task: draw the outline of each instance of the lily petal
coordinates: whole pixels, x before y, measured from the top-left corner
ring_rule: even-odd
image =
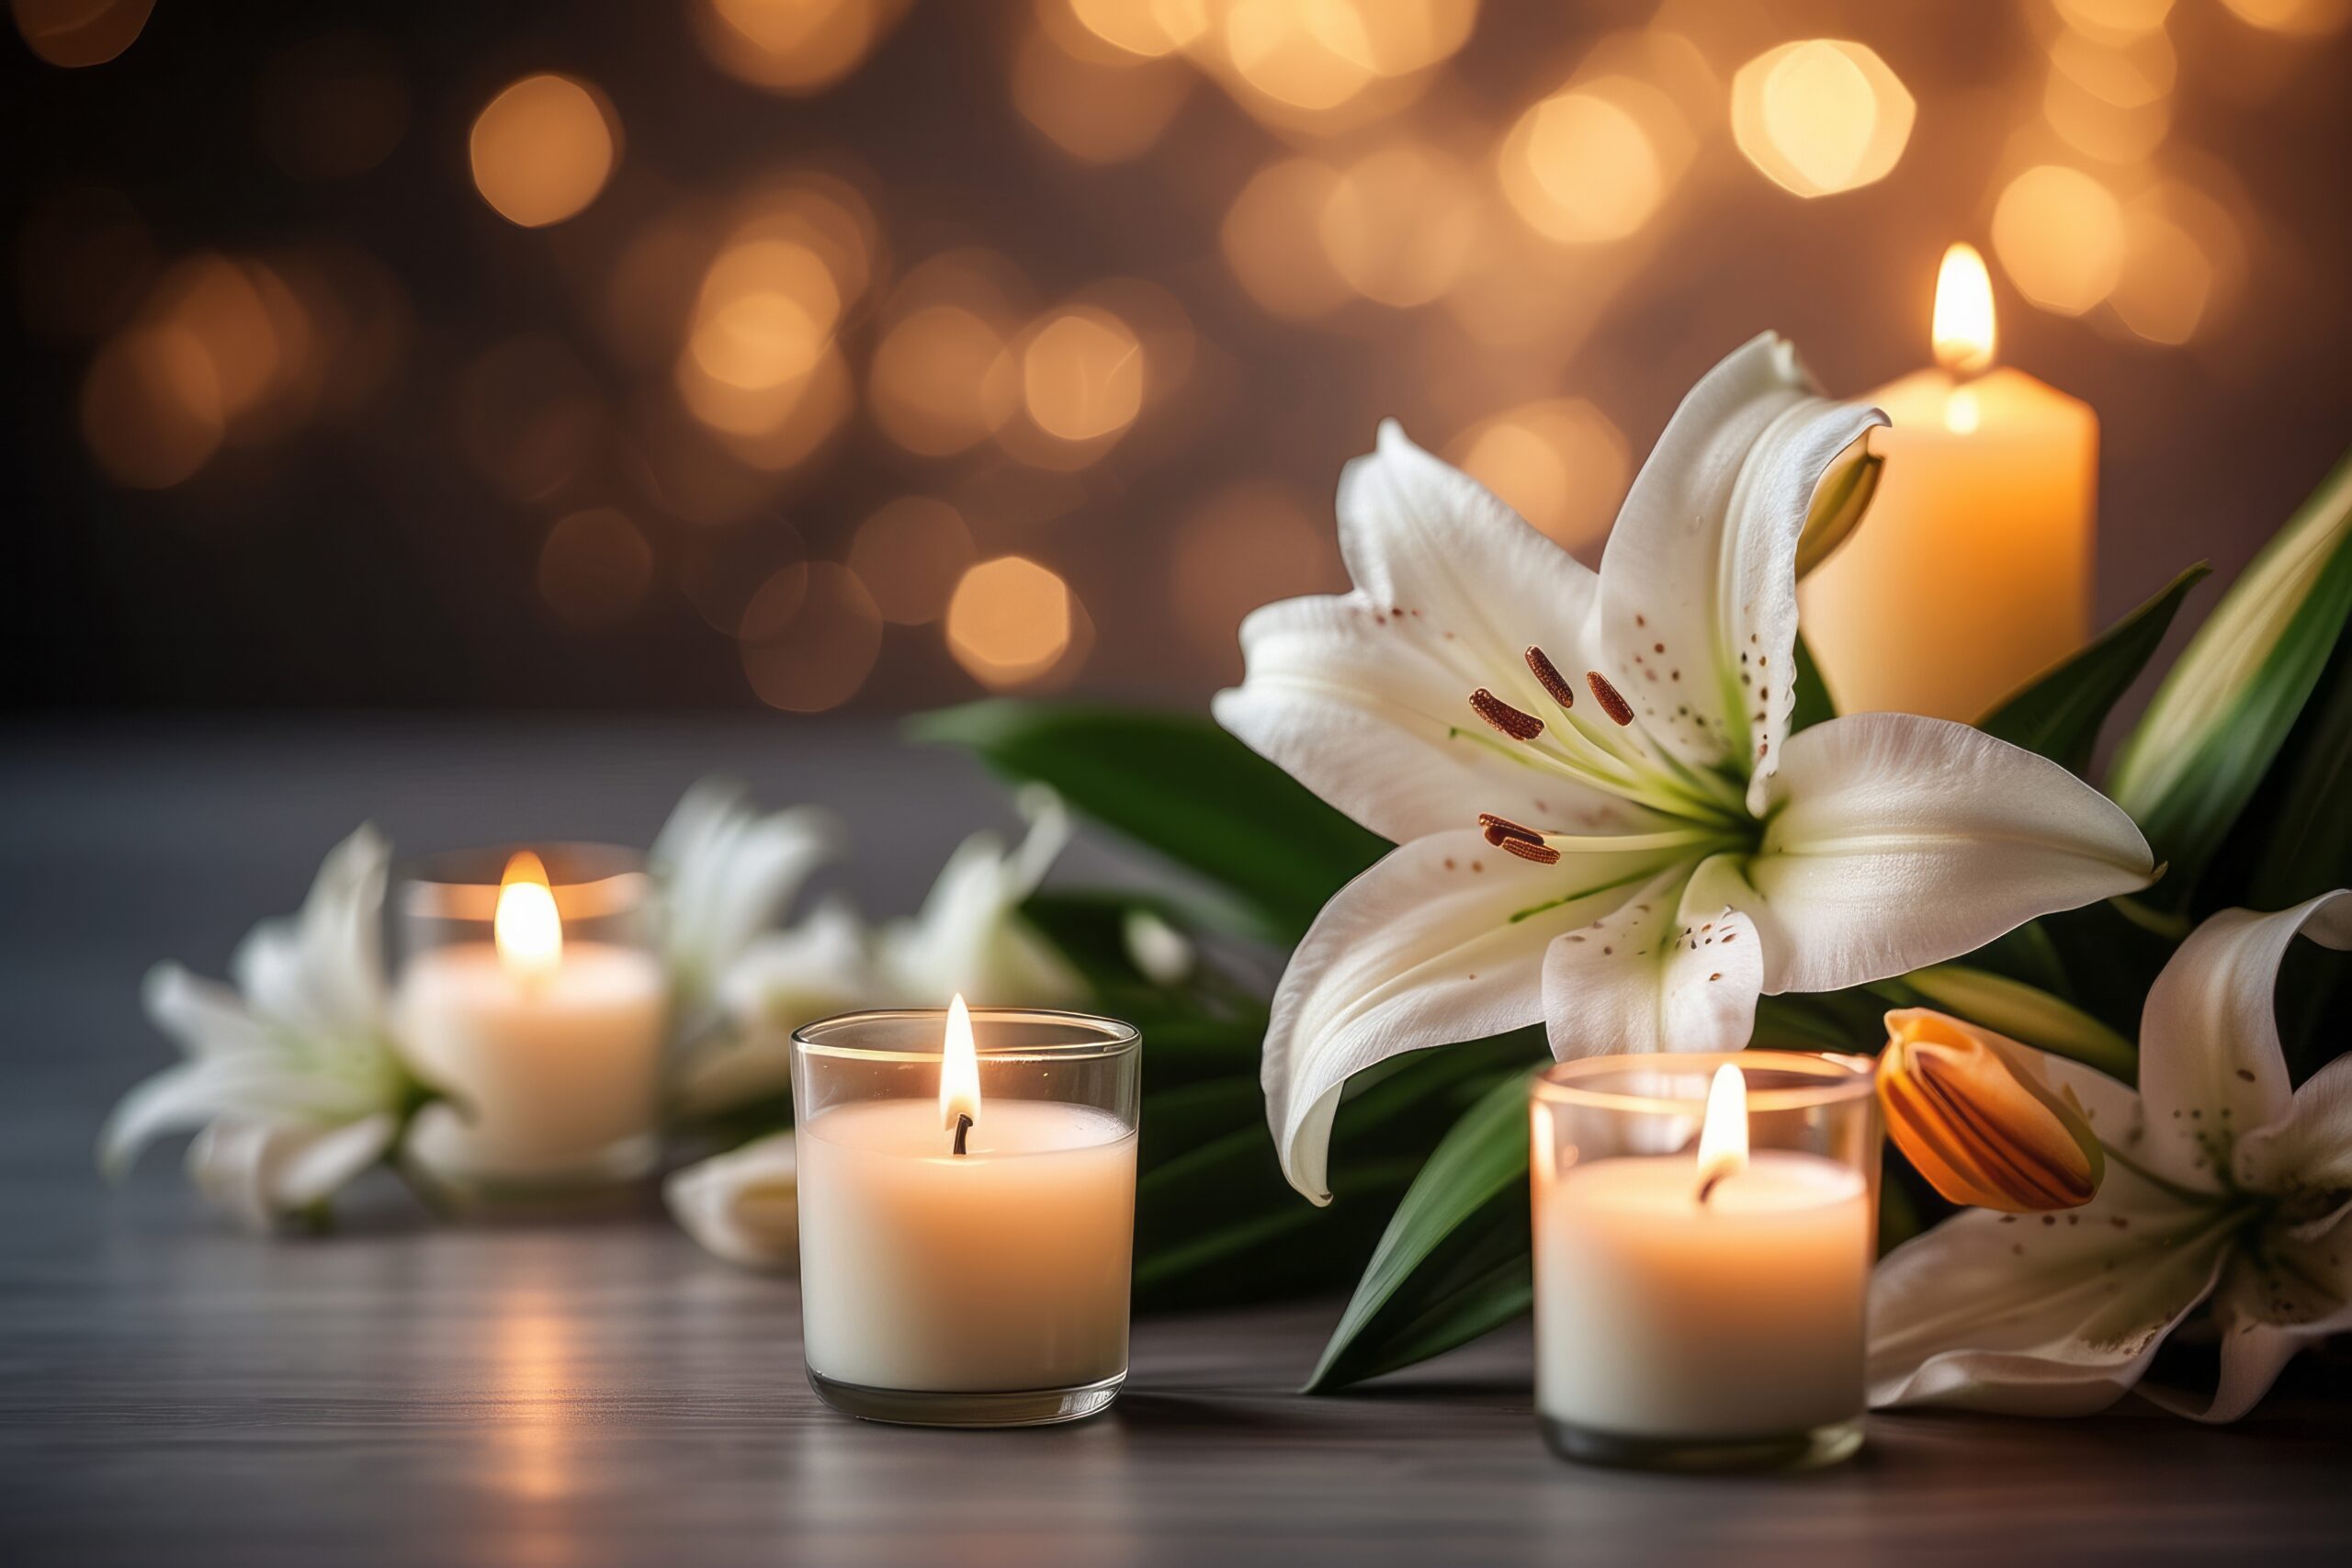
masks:
[[[2339,889],[2271,915],[2233,908],[2214,914],[2190,933],[2152,985],[2143,1014],[2141,1086],[2148,1114],[2145,1148],[2135,1152],[2154,1172],[2184,1184],[2211,1188],[2233,1161],[2234,1137],[2245,1137],[2246,1149],[2236,1177],[2254,1190],[2268,1190],[2276,1175],[2313,1156],[2315,1141],[2335,1140],[2340,1149],[2352,1134],[2344,1124],[2335,1094],[2314,1098],[2304,1119],[2286,1128],[2294,1102],[2276,1023],[2274,998],[2279,965],[2299,932],[2336,949],[2352,948],[2352,894]]]
[[[1017,801],[1031,825],[1022,843],[1008,852],[996,834],[984,831],[967,838],[944,866],[917,918],[888,924],[877,937],[877,964],[883,1004],[930,1005],[960,991],[975,1001],[1048,1006],[1083,997],[1087,987],[1073,967],[1022,919],[1019,907],[1039,886],[1072,834],[1067,809],[1050,789],[1024,790]]]
[[[336,1091],[308,1084],[300,1076],[243,1057],[187,1062],[169,1067],[132,1087],[113,1108],[99,1134],[98,1156],[101,1171],[114,1179],[125,1174],[149,1142],[164,1134],[198,1127],[220,1116],[245,1111],[265,1111],[332,1097]]]
[[[1867,1379],[1872,1406],[1941,1404],[2029,1415],[2075,1416],[2104,1408],[2136,1382],[2165,1335],[2212,1291],[2230,1251],[2238,1218],[2222,1208],[2188,1200],[2114,1161],[2097,1199],[2067,1214],[2008,1215],[1967,1210],[1897,1248],[1879,1265],[1871,1286]]]
[[[690,1001],[697,1000],[754,938],[769,926],[808,874],[835,851],[839,831],[830,814],[809,807],[761,815],[751,808],[747,789],[736,781],[706,779],[690,787],[658,836],[648,859],[665,878],[666,943],[671,964]]]
[[[1603,826],[1619,816],[1611,797],[1535,771],[1487,736],[1466,704],[1482,686],[1531,713],[1552,713],[1551,700],[1527,663],[1527,649],[1540,646],[1566,670],[1587,669],[1582,644],[1599,583],[1593,574],[1475,481],[1414,445],[1393,421],[1381,425],[1376,452],[1349,464],[1339,491],[1340,542],[1356,590],[1346,596],[1291,600],[1257,610],[1241,627],[1249,674],[1242,686],[1217,694],[1213,712],[1222,726],[1368,829],[1399,842],[1464,824],[1464,804],[1528,820]]]
[[[2258,1247],[2239,1249],[2215,1295],[2214,1318],[2219,1339],[2219,1377],[2211,1398],[2158,1384],[2142,1385],[2149,1398],[2186,1416],[2215,1423],[2233,1422],[2248,1413],[2266,1394],[2285,1365],[2305,1346],[2352,1327],[2352,1220],[2341,1210],[2321,1224],[2297,1231],[2273,1225]]]
[[[759,1139],[738,1149],[677,1171],[664,1182],[664,1199],[672,1213],[695,1241],[718,1257],[752,1269],[790,1269],[797,1263],[797,1152],[793,1134],[784,1133]]]
[[[327,1198],[376,1164],[390,1148],[399,1130],[399,1119],[391,1112],[377,1112],[329,1130],[303,1129],[304,1137],[286,1147],[271,1176],[269,1189],[272,1201],[280,1212],[296,1212]]]
[[[1721,897],[1720,886],[1703,865],[1700,876],[1679,867],[1648,883],[1627,902],[1587,926],[1556,938],[1545,953],[1543,991],[1553,1054],[1560,1058],[1620,1052],[1738,1050],[1750,1037],[1763,975],[1762,945],[1751,920]]]
[[[1837,990],[1956,957],[2036,917],[2143,887],[2154,869],[2146,841],[2124,812],[2061,766],[1963,725],[1903,715],[1868,714],[1833,719],[1792,736],[1772,788],[1762,845],[1747,868],[1762,905],[1747,905],[1766,942],[1767,992]]]
[[[329,1039],[371,1032],[381,1014],[386,992],[382,955],[382,909],[390,856],[390,843],[370,825],[364,825],[328,852],[300,910],[291,918],[258,922],[232,955],[230,971],[249,1005],[259,1014],[305,1034]]]
[[[1329,1201],[1326,1155],[1342,1088],[1352,1075],[1400,1053],[1440,1043],[1479,1039],[1532,1023],[1544,1016],[1542,955],[1552,939],[1626,901],[1658,868],[1657,854],[1584,855],[1543,867],[1495,849],[1474,829],[1429,835],[1396,849],[1335,895],[1295,950],[1275,995],[1261,1063],[1269,1117],[1284,1172],[1295,1187],[1319,1204]]]
[[[266,1058],[275,1051],[272,1034],[236,991],[226,986],[200,978],[179,964],[166,962],[151,968],[142,984],[141,1001],[151,1022],[178,1042],[184,1054],[197,1059]]]
[[[1632,487],[1603,555],[1596,645],[1602,671],[1633,700],[1648,734],[1683,762],[1701,768],[1728,763],[1758,782],[1773,772],[1794,703],[1793,650],[1797,626],[1796,560],[1816,483],[1844,451],[1886,417],[1865,405],[1832,402],[1820,396],[1790,343],[1768,333],[1741,346],[1707,374],[1686,396]],[[1750,782],[1751,810],[1763,810],[1762,785]]]

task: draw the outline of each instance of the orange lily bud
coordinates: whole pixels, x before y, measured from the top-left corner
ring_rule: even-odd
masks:
[[[1928,1009],[1909,1009],[1887,1012],[1888,1043],[1880,1057],[1875,1085],[1891,1136],[1917,1170],[1945,1197],[1958,1203],[2014,1213],[2043,1212],[2080,1206],[2096,1195],[2104,1173],[2104,1152],[2070,1091],[2053,1090],[2035,1053],[2014,1041]]]

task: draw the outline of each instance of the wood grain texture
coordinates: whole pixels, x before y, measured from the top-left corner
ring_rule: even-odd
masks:
[[[2342,1562],[2352,1537],[2343,1368],[2308,1365],[2245,1427],[2210,1430],[2135,1409],[2071,1425],[1936,1416],[1875,1419],[1860,1462],[1811,1478],[1690,1480],[1575,1470],[1548,1457],[1532,1427],[1527,1339],[1512,1333],[1346,1398],[1296,1397],[1337,1303],[1139,1324],[1130,1390],[1107,1419],[1035,1433],[933,1433],[859,1425],[824,1411],[801,1376],[795,1287],[702,1256],[649,1206],[572,1225],[435,1227],[387,1179],[370,1180],[339,1235],[269,1243],[230,1231],[200,1211],[163,1154],[117,1192],[91,1175],[90,1139],[111,1096],[164,1055],[135,1014],[137,976],[165,953],[215,967],[251,917],[291,906],[325,843],[371,813],[413,849],[510,835],[542,818],[550,832],[646,836],[688,777],[714,765],[751,773],[770,799],[828,797],[873,825],[921,821],[914,842],[866,836],[858,891],[876,913],[906,908],[953,839],[1001,807],[956,767],[899,768],[878,733],[829,730],[823,746],[729,725],[621,731],[599,725],[526,736],[458,728],[232,736],[17,736],[0,759],[0,1560],[12,1563],[698,1565],[760,1562],[942,1564],[1666,1562]]]

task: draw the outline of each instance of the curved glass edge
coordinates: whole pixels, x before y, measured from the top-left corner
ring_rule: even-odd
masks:
[[[1704,1090],[1688,1096],[1655,1095],[1605,1088],[1586,1081],[1634,1071],[1682,1071],[1708,1077],[1721,1066],[1792,1073],[1815,1080],[1804,1085],[1749,1089],[1747,1100],[1751,1111],[1788,1111],[1836,1105],[1867,1098],[1872,1093],[1873,1058],[1850,1055],[1767,1050],[1716,1053],[1653,1053],[1589,1057],[1554,1065],[1534,1078],[1531,1096],[1547,1103],[1644,1114],[1703,1114],[1706,1098]]]
[[[1137,1049],[1142,1034],[1133,1024],[1109,1017],[1062,1010],[977,1006],[968,1010],[977,1031],[990,1023],[1031,1023],[1087,1031],[1095,1036],[1062,1043],[994,1047],[976,1037],[977,1055],[984,1060],[1056,1062],[1114,1058]],[[872,1010],[842,1014],[798,1026],[790,1034],[794,1048],[804,1055],[846,1060],[875,1062],[937,1062],[943,1058],[944,1047],[913,1050],[865,1046],[826,1037],[906,1023],[933,1023],[944,1040],[945,1008]]]

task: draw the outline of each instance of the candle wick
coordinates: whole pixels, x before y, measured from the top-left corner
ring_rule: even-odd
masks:
[[[1706,1206],[1713,1190],[1730,1173],[1726,1170],[1719,1168],[1702,1179],[1697,1193],[1697,1203],[1702,1208]]]
[[[958,1112],[952,1153],[957,1156],[967,1156],[967,1142],[968,1132],[975,1123],[970,1114]]]

